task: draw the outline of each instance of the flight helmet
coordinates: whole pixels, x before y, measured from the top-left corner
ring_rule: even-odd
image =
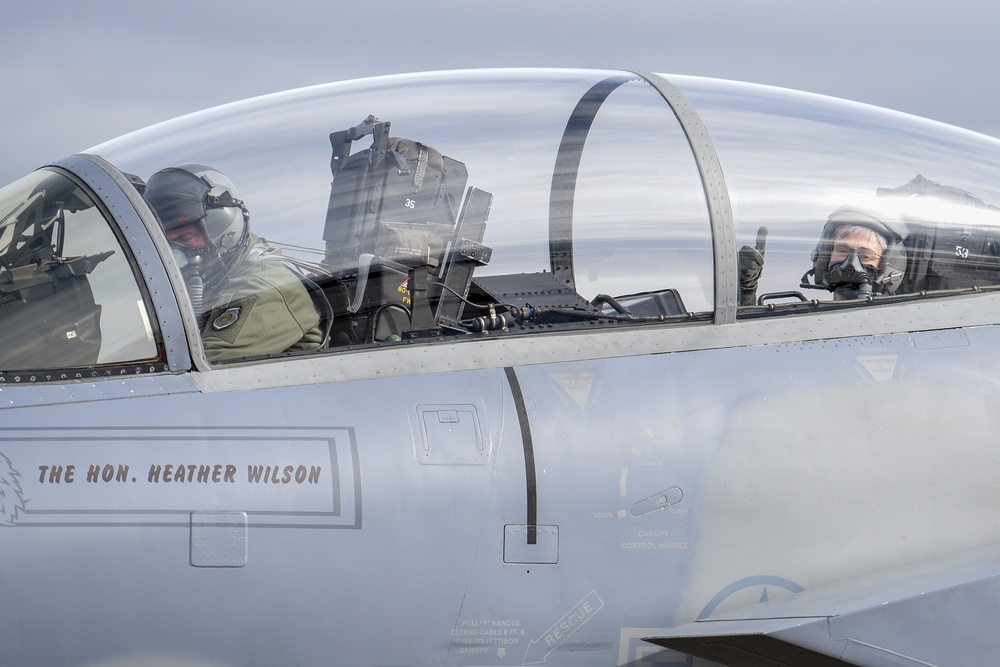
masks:
[[[817,245],[812,254],[813,269],[803,278],[807,278],[811,272],[816,286],[821,286],[846,298],[855,298],[872,294],[894,294],[904,279],[907,257],[903,243],[909,232],[905,222],[898,216],[850,206],[841,206],[829,216]],[[840,229],[849,226],[857,226],[872,230],[884,240],[887,245],[876,267],[863,265],[853,253],[847,260],[835,264],[831,259],[835,237]]]
[[[170,242],[182,265],[201,264],[207,273],[217,266],[224,266],[231,257],[236,257],[249,241],[249,212],[231,180],[217,169],[201,164],[186,164],[165,168],[153,174],[147,181],[143,195],[155,213],[163,229],[167,232],[192,223],[201,231],[207,245],[199,247]]]

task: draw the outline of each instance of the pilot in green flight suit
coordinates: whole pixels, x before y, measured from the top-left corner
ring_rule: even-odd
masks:
[[[145,188],[144,197],[159,219],[185,276],[192,303],[199,316],[207,359],[212,362],[298,350],[315,349],[322,344],[320,317],[300,277],[280,252],[249,231],[249,215],[230,180],[213,168],[197,163],[162,169],[151,176]]]

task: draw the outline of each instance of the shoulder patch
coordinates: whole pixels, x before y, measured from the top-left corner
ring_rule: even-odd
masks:
[[[219,331],[223,330],[233,325],[239,320],[241,312],[241,307],[231,307],[226,310],[215,318],[211,325],[214,330]]]
[[[215,309],[207,319],[203,331],[203,338],[206,344],[206,348],[230,348],[236,344],[241,334],[252,318],[252,310],[259,297],[252,295],[235,301]],[[266,323],[259,324],[266,327]],[[213,360],[210,354],[208,359]]]

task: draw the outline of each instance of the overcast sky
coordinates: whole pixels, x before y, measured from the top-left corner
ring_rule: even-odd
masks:
[[[983,0],[614,0],[385,0],[373,2],[316,1],[172,0],[168,2],[34,0],[6,5],[1,25],[0,183],[6,183],[49,161],[171,117],[239,99],[302,86],[367,76],[427,70],[512,66],[621,68],[736,79],[801,89],[861,101],[920,115],[1000,137],[1000,96],[995,69],[1000,60],[1000,3]]]

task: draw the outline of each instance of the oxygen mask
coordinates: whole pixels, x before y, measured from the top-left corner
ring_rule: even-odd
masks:
[[[181,271],[185,274],[195,270],[200,270],[203,263],[203,255],[209,251],[208,247],[198,248],[194,248],[176,243],[170,243],[171,248],[174,259]]]
[[[199,329],[202,325],[204,314],[204,273],[207,268],[206,260],[212,251],[205,240],[204,234],[197,227],[190,226],[168,233],[169,242],[173,256],[185,281],[190,299],[198,321]]]
[[[829,265],[826,276],[825,282],[840,299],[846,300],[871,297],[873,290],[872,286],[877,274],[877,269],[863,263],[862,253],[868,253],[868,251],[851,248],[844,259],[840,261],[832,260]]]

